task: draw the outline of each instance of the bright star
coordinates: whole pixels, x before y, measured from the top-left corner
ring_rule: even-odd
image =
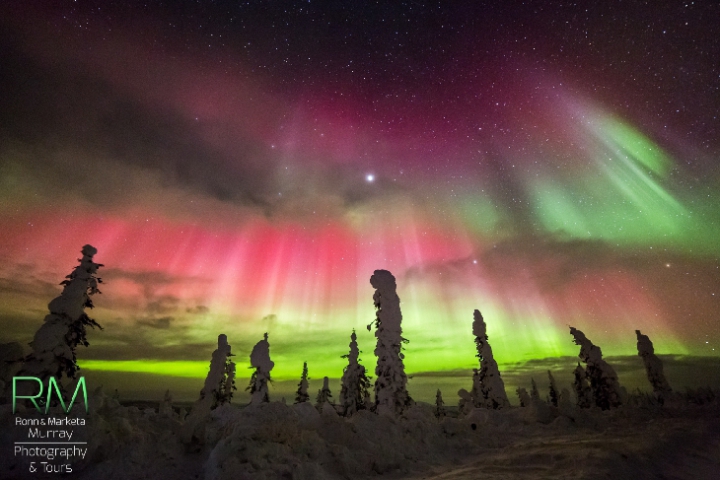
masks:
[[[366,181],[370,183],[372,183],[373,182],[375,178],[374,174],[367,174],[366,177]]]

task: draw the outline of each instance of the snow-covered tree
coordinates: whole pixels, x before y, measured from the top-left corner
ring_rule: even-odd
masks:
[[[474,312],[473,331],[477,352],[477,356],[480,362],[480,369],[477,375],[477,383],[480,385],[482,400],[475,399],[475,405],[493,409],[508,408],[510,404],[505,390],[504,383],[501,377],[497,363],[494,359],[491,347],[488,341],[486,325],[480,311],[476,309]]]
[[[193,412],[196,408],[206,412],[226,403],[230,403],[233,395],[234,386],[235,366],[230,357],[233,356],[225,334],[218,335],[218,347],[212,354],[209,371],[203,388],[200,393],[200,398],[193,408]]]
[[[570,391],[566,388],[563,388],[558,396],[558,408],[561,414],[569,414],[573,409]]]
[[[80,367],[77,365],[76,350],[78,345],[88,346],[87,327],[103,329],[100,325],[85,312],[85,308],[93,308],[92,295],[99,293],[98,285],[103,282],[96,276],[97,270],[104,265],[92,261],[98,250],[89,244],[82,247],[82,258],[78,260],[80,264],[61,283],[64,287],[61,295],[52,300],[48,306],[50,314],[45,317],[43,325],[39,328],[30,344],[32,351],[25,359],[18,376],[32,376],[40,378],[43,382],[53,375],[60,381],[63,377],[74,379]]]
[[[590,385],[588,384],[586,370],[578,363],[576,368],[574,371],[573,389],[576,396],[576,405],[580,408],[589,408],[592,404],[592,397]]]
[[[391,415],[400,413],[413,402],[407,392],[407,377],[404,370],[402,344],[408,341],[402,337],[400,300],[396,292],[396,278],[387,270],[375,270],[369,282],[376,290],[373,296],[374,304],[377,310],[375,320],[377,344],[374,352],[377,357],[375,392],[375,404],[378,413]],[[372,323],[367,328],[371,329]]]
[[[251,353],[250,358],[251,367],[256,369],[252,375],[249,386],[245,389],[251,392],[251,404],[256,404],[269,402],[269,395],[268,384],[271,380],[270,372],[274,367],[274,363],[270,358],[268,336],[265,332],[264,338],[255,345]]]
[[[295,403],[302,403],[306,402],[310,399],[308,392],[308,379],[309,381],[307,362],[304,362],[303,369],[301,377],[296,394]]]
[[[434,411],[435,416],[439,419],[446,415],[446,411],[444,407],[444,402],[442,398],[442,394],[440,389],[437,389],[436,395],[436,399]]]
[[[526,389],[522,387],[516,388],[516,392],[518,396],[521,408],[522,407],[529,407],[531,404],[531,398]]]
[[[530,397],[531,395],[531,400],[535,402],[540,402],[540,396],[539,391],[537,387],[537,385],[533,378],[531,378],[531,390]]]
[[[486,407],[487,402],[483,395],[482,388],[482,384],[480,380],[480,368],[473,368],[472,387],[470,393],[472,399],[471,403],[474,408],[482,408]]]
[[[590,341],[583,332],[570,326],[570,333],[573,335],[575,344],[581,346],[579,358],[586,363],[586,371],[590,384],[595,405],[603,409],[618,407],[621,403],[622,394],[617,375],[612,367],[608,363],[603,360],[601,349]]]
[[[648,379],[653,388],[654,395],[662,403],[667,396],[672,392],[671,388],[663,373],[663,366],[662,362],[654,353],[654,347],[652,342],[647,335],[641,334],[640,330],[636,330],[637,344],[638,355],[642,358]]]
[[[159,404],[158,413],[162,415],[173,415],[173,410],[172,406],[173,400],[171,395],[170,390],[166,390],[163,399]]]
[[[474,399],[472,393],[467,391],[466,389],[460,389],[458,392],[459,399],[458,404],[458,409],[461,414],[465,415],[470,413],[474,407]]]
[[[367,377],[365,367],[359,363],[359,349],[357,343],[357,337],[354,329],[351,335],[350,349],[348,354],[341,357],[348,359],[348,365],[344,368],[341,384],[341,390],[339,399],[343,415],[349,416],[361,409],[368,408],[365,399],[369,394],[370,381]]]
[[[330,402],[332,395],[329,386],[329,379],[326,375],[323,380],[323,384],[322,388],[318,390],[318,393],[316,399],[316,407],[321,410],[323,406],[326,402]]]
[[[550,370],[548,370],[549,384],[549,392],[548,403],[556,408],[558,405],[558,392],[555,380]]]
[[[195,403],[183,427],[183,440],[186,442],[202,440],[202,425],[211,411],[216,408],[231,401],[235,388],[234,384],[235,364],[231,360],[232,353],[225,334],[219,334],[217,349],[213,351],[208,372],[199,398]]]
[[[237,389],[235,385],[236,365],[229,357],[235,354],[230,354],[226,360],[224,374],[223,378],[224,380],[220,385],[216,398],[216,402],[217,406],[227,403],[230,403],[234,394]]]

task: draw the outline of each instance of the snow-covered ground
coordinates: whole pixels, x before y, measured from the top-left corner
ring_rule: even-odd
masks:
[[[340,417],[326,404],[321,413],[309,403],[291,405],[275,402],[246,406],[222,405],[208,414],[192,442],[182,438],[183,421],[179,413],[160,414],[153,410],[122,406],[104,394],[91,395],[91,409],[85,430],[76,432],[88,442],[86,459],[71,462],[74,470],[67,478],[112,480],[117,479],[343,479],[382,478],[399,479],[499,479],[503,478],[642,479],[647,478],[720,479],[720,403],[717,398],[700,406],[678,398],[662,408],[643,402],[608,411],[569,408],[560,411],[544,404],[500,410],[474,409],[465,417],[436,419],[431,405],[421,403],[408,409],[400,419],[362,411],[349,418]],[[23,433],[7,405],[0,410],[1,437],[0,478],[44,478],[39,473],[28,473],[28,460],[12,455],[12,445]],[[29,418],[37,415],[26,411],[18,415]]]

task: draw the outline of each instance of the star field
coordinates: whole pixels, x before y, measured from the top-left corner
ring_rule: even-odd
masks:
[[[497,360],[502,364],[576,353],[566,325],[578,326],[609,355],[635,355],[635,328],[650,336],[660,354],[717,356],[720,337],[720,117],[720,8],[713,2],[504,2],[379,2],[313,1],[273,2],[30,2],[10,6],[0,25],[0,178],[0,341],[29,341],[83,244],[97,246],[106,284],[93,316],[106,327],[79,356],[98,368],[121,369],[140,359],[158,361],[170,370],[173,362],[204,361],[217,333],[225,333],[240,357],[268,330],[279,376],[293,374],[305,360],[317,375],[339,376],[350,330],[362,331],[374,316],[369,278],[375,269],[386,268],[398,277],[409,371],[451,371],[475,364],[470,328],[474,308],[482,310]],[[361,349],[372,352],[371,334],[358,336]],[[180,347],[195,345],[191,359]]]

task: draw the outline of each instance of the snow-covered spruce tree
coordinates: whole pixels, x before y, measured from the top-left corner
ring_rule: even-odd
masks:
[[[393,415],[400,413],[413,402],[407,392],[407,377],[404,370],[402,344],[408,341],[402,337],[400,300],[396,292],[396,278],[387,270],[375,270],[370,279],[370,283],[376,290],[373,296],[374,304],[377,310],[375,320],[377,344],[374,352],[377,357],[376,378],[374,387],[376,411],[381,414]],[[372,323],[367,328],[371,329]]]
[[[536,383],[532,377],[531,379],[531,391],[530,395],[533,402],[540,402],[540,395]]]
[[[162,415],[168,416],[173,414],[173,409],[172,405],[173,401],[170,390],[166,390],[163,399],[159,404],[158,413]]]
[[[182,439],[187,443],[194,441],[203,441],[203,426],[209,413],[216,408],[231,401],[234,388],[235,364],[229,359],[233,355],[225,334],[219,334],[217,349],[213,351],[208,374],[201,390],[199,399],[195,402],[183,426]]]
[[[570,391],[566,388],[563,388],[558,396],[558,408],[561,414],[565,414],[566,415],[572,412],[573,408]]]
[[[230,403],[234,394],[237,389],[235,385],[236,366],[234,362],[232,362],[228,356],[225,366],[224,382],[220,386],[217,397],[217,406],[221,405],[225,403]]]
[[[235,365],[229,357],[233,356],[225,334],[218,335],[218,347],[212,354],[209,371],[203,388],[200,393],[200,398],[193,408],[193,411],[197,408],[204,411],[209,411],[231,401],[235,388],[234,383],[235,369]]]
[[[444,407],[444,402],[442,398],[442,394],[439,388],[436,393],[436,399],[434,411],[436,418],[440,419],[446,415],[446,411]]]
[[[526,389],[522,387],[515,389],[519,399],[520,407],[529,407],[531,404],[531,398]]]
[[[359,363],[359,349],[357,343],[357,337],[354,329],[351,335],[350,349],[348,354],[341,357],[348,359],[348,365],[344,368],[341,384],[341,390],[339,400],[342,410],[343,415],[348,416],[353,414],[360,410],[370,407],[365,402],[365,398],[369,395],[368,390],[370,386],[370,381],[367,377],[365,367]]]
[[[310,399],[308,392],[308,379],[309,381],[307,362],[304,362],[303,369],[300,381],[296,392],[295,403],[302,403],[306,402]]]
[[[571,326],[569,331],[574,338],[575,344],[581,346],[579,358],[586,363],[586,370],[587,376],[590,381],[594,404],[602,409],[608,409],[617,407],[621,405],[621,390],[616,373],[612,367],[602,359],[602,353],[600,347],[596,346],[585,336],[583,332]]]
[[[663,365],[660,359],[654,353],[654,347],[652,342],[647,335],[641,334],[640,330],[636,330],[637,344],[638,355],[642,358],[648,379],[653,388],[653,393],[662,405],[664,398],[672,392],[671,388],[663,373]]]
[[[17,376],[32,376],[40,378],[43,382],[53,375],[59,380],[64,376],[70,379],[74,379],[80,367],[77,364],[76,347],[81,344],[88,347],[87,334],[87,326],[103,328],[85,313],[85,308],[93,308],[91,296],[99,292],[98,285],[103,282],[96,275],[97,270],[104,265],[93,262],[93,258],[97,251],[92,245],[85,245],[82,249],[82,257],[78,266],[61,283],[64,287],[61,295],[52,300],[48,306],[50,314],[45,317],[43,325],[39,328],[30,344],[32,351],[24,360],[24,364]]]
[[[326,375],[323,380],[323,384],[322,388],[318,390],[318,393],[316,399],[316,407],[321,410],[326,402],[330,402],[332,395],[329,386],[329,379]]]
[[[558,392],[555,380],[550,370],[548,370],[549,384],[549,392],[548,403],[554,407],[558,407]]]
[[[251,404],[265,403],[269,402],[269,397],[268,384],[271,380],[270,372],[274,367],[274,362],[270,360],[268,334],[264,333],[264,338],[255,345],[251,353],[250,358],[251,367],[256,369],[252,375],[249,386],[245,389],[251,392]]]
[[[457,392],[459,397],[458,404],[458,410],[461,415],[466,415],[470,413],[474,407],[473,401],[474,399],[472,393],[463,388],[462,388]]]
[[[481,389],[482,399],[480,403],[475,399],[476,406],[484,406],[487,408],[496,409],[509,407],[510,404],[505,390],[504,383],[500,375],[497,363],[494,359],[491,347],[488,341],[488,337],[486,331],[486,325],[480,311],[476,309],[474,312],[473,331],[477,352],[477,356],[480,362],[480,369],[478,375],[478,381]]]
[[[480,368],[473,368],[472,387],[470,393],[472,401],[472,407],[477,408],[481,408],[485,407],[487,402],[483,395],[482,390],[482,384],[480,380]]]
[[[591,390],[587,380],[587,375],[584,368],[578,363],[576,368],[574,371],[573,389],[576,396],[576,405],[580,408],[589,408],[592,404],[592,399]]]

